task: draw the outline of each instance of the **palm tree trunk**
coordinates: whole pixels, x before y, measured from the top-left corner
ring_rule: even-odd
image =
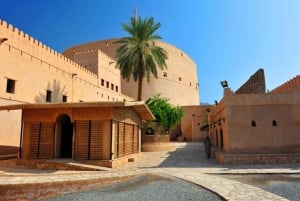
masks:
[[[144,55],[140,54],[140,59],[139,64],[140,62],[139,71],[138,86],[138,94],[137,101],[141,101],[142,99],[143,84],[144,74],[144,67],[143,56]]]
[[[138,84],[138,94],[137,101],[141,101],[142,99],[142,92],[143,80],[143,76],[141,75],[139,75]]]
[[[138,82],[138,92],[137,101],[142,101],[142,92],[143,82],[144,72],[143,59],[143,55],[140,55],[141,59],[140,57],[140,63]]]

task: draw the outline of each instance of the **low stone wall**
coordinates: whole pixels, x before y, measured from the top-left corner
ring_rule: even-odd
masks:
[[[172,148],[172,146],[170,142],[170,136],[168,135],[142,135],[142,152],[153,152],[162,151],[166,151]]]
[[[90,160],[76,161],[65,159],[67,160],[61,159],[46,160],[44,159],[17,159],[15,164],[25,166],[32,168],[48,170],[68,170],[89,171],[93,171],[97,170],[97,171],[101,170],[101,167],[114,168],[124,166],[126,163],[133,162],[137,161],[140,154],[138,152],[137,154],[133,154],[122,157],[117,159],[111,160]],[[88,166],[89,165],[102,166],[98,168],[95,167],[89,166]]]
[[[85,163],[95,165],[111,168],[114,168],[121,167],[127,164],[128,163],[137,161],[140,155],[140,153],[135,153],[137,154],[132,154],[125,156],[112,160],[92,160],[84,161]]]
[[[236,165],[243,164],[281,164],[296,163],[300,163],[300,153],[292,154],[225,154],[225,153],[214,150],[213,149],[213,154],[215,157],[218,163],[223,164],[232,164]]]

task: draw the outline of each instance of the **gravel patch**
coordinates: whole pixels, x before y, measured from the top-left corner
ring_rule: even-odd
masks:
[[[172,177],[153,174],[149,174],[131,180],[120,184],[88,191],[69,194],[63,196],[50,198],[43,200],[46,201],[64,201],[85,200],[94,201],[98,200],[105,201],[120,201],[118,200],[127,201],[159,201],[163,200],[182,201],[191,201],[195,200],[200,201],[221,201],[222,199],[217,195],[199,186],[189,182]]]
[[[279,195],[292,201],[299,201],[300,199],[300,174],[248,174],[234,175],[228,174],[230,175],[219,175],[227,179],[231,179],[260,188],[275,194]]]

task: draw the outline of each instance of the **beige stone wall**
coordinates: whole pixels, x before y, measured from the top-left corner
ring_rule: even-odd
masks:
[[[3,145],[14,146],[18,147],[20,142],[21,124],[21,111],[19,110],[3,110],[1,111],[0,112],[0,120],[1,124],[0,129],[0,147]],[[3,105],[7,105],[12,104],[12,102],[8,100],[6,100],[0,99],[0,104]],[[14,122],[14,123],[7,122],[9,121],[7,120]]]
[[[165,97],[169,98],[171,103],[177,105],[196,105],[200,103],[199,96],[199,84],[197,76],[197,70],[196,65],[193,61],[187,54],[173,46],[169,44],[159,41],[155,41],[155,44],[164,48],[168,52],[167,69],[163,71],[158,69],[158,80],[151,76],[150,82],[144,81],[142,99],[145,100],[154,95],[161,93]],[[69,48],[64,53],[64,55],[70,58],[74,58],[74,54],[77,52],[87,52],[99,49],[110,57],[115,61],[115,52],[119,45],[115,44],[116,39],[110,39],[106,40],[83,44]],[[126,79],[121,79],[121,87],[123,93],[131,97],[137,97],[137,83],[131,79],[128,83]],[[113,69],[115,67],[115,63],[111,65],[113,65]],[[79,62],[78,59],[74,61]]]
[[[20,30],[4,21],[0,20],[0,37],[9,39],[0,45],[0,53],[1,57],[0,62],[0,84],[1,88],[0,93],[0,104],[4,105],[20,103],[41,103],[46,102],[46,93],[48,89],[52,94],[51,102],[63,102],[63,96],[67,97],[67,102],[92,101],[112,101],[133,100],[133,99],[121,93],[120,77],[115,69],[110,67],[111,59],[101,51],[91,52],[86,52],[76,55],[79,59],[82,59],[82,65],[76,63],[70,59],[52,49]],[[0,128],[0,136],[6,136],[8,131],[12,138],[2,138],[0,143],[19,146],[20,126],[15,126],[20,124],[20,113],[14,112],[6,113],[1,110],[0,119],[5,119],[6,125]],[[8,80],[12,80],[14,84],[13,92],[7,92],[7,86]],[[108,77],[110,81],[108,85],[101,85],[101,78]],[[98,72],[95,67],[98,67]]]
[[[211,108],[210,118],[210,133],[214,146],[225,153],[232,154],[259,154],[300,153],[300,138],[299,134],[300,130],[300,87],[295,87],[287,93],[265,94],[235,94],[228,89],[225,89],[223,99],[218,105]],[[221,129],[223,135],[222,140],[223,148],[221,145]],[[216,139],[218,137],[218,146],[217,144]]]
[[[297,75],[297,76],[288,81],[272,90],[271,93],[278,93],[287,92],[291,90],[296,87],[300,87],[300,75]]]
[[[0,37],[9,39],[0,46],[0,51],[1,57],[0,64],[1,68],[0,77],[1,86],[6,87],[7,79],[11,79],[15,81],[15,89],[14,93],[7,93],[5,89],[0,91],[0,98],[24,102],[45,102],[45,94],[47,89],[53,91],[53,102],[62,102],[62,95],[68,96],[68,102],[72,101],[76,102],[81,101],[95,101],[120,100],[125,99],[133,100],[131,98],[121,94],[120,78],[116,69],[110,67],[111,58],[101,52],[97,51],[91,56],[92,53],[82,53],[75,56],[84,59],[82,55],[87,55],[87,59],[83,62],[84,66],[76,63],[70,59],[55,51],[9,24],[4,21],[0,21]],[[109,83],[109,87],[101,85],[101,77],[108,77],[113,80]],[[96,72],[95,66],[98,66],[99,72]],[[115,86],[118,86],[119,90],[115,91]],[[114,84],[114,88],[112,89],[111,83]],[[91,68],[87,62],[90,62]]]
[[[182,107],[184,111],[184,116],[181,121],[181,125],[182,137],[187,139],[189,141],[203,141],[207,134],[207,131],[201,131],[200,129],[204,122],[207,117],[207,113],[206,110],[211,107],[208,105],[203,105],[199,106],[195,105],[197,106],[186,106]]]

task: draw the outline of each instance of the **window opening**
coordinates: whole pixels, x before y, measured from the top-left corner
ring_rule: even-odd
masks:
[[[255,120],[252,120],[251,125],[252,123],[252,127],[256,127],[257,125]]]
[[[7,79],[7,83],[6,90],[7,93],[15,93],[15,80],[9,79]]]
[[[52,91],[48,90],[46,92],[46,102],[51,102],[52,100]]]
[[[67,97],[68,96],[64,95],[62,97],[62,102],[67,102]]]
[[[275,120],[272,121],[272,126],[277,126],[277,121]]]

